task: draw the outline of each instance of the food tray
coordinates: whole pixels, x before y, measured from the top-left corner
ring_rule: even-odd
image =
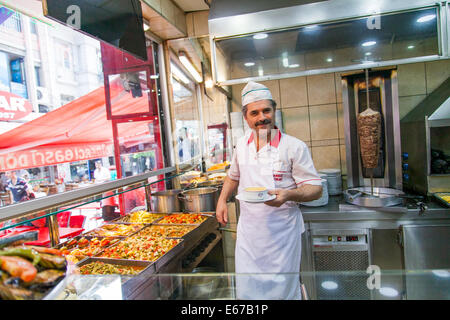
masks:
[[[124,239],[126,237],[112,237],[92,236],[85,236],[81,235],[69,239],[65,242],[61,243],[54,247],[56,249],[60,249],[66,246],[66,245],[69,241],[74,240],[78,241],[82,238],[84,238],[90,241],[91,240],[95,238],[99,239],[100,241],[106,238],[111,239],[116,239],[120,241]],[[87,255],[71,255],[73,254],[69,255],[72,256],[81,260],[76,263],[78,263],[91,256]],[[116,243],[105,246],[105,247],[98,252],[100,253],[106,248],[112,245],[115,245]],[[69,246],[68,249],[72,249],[75,245],[76,244]],[[67,258],[67,255],[66,259],[70,260],[70,258]]]
[[[118,259],[106,258],[94,257],[90,257],[76,264],[76,267],[80,267],[89,263],[97,261],[106,263],[111,264],[129,266],[146,267],[139,274],[135,275],[122,275],[121,277],[123,282],[122,285],[122,293],[125,298],[131,295],[135,289],[142,285],[144,282],[148,281],[148,276],[154,274],[156,270],[155,267],[155,263],[150,261],[132,260]]]
[[[94,232],[100,231],[99,230],[103,229],[102,227],[108,225],[112,225],[112,223],[110,224],[106,224],[101,227],[99,227],[92,230],[86,233],[85,236],[104,237],[122,237],[122,238],[130,236],[134,234],[146,226],[146,224],[141,224],[143,223],[137,224],[127,224],[117,223],[117,225],[125,225],[136,226],[140,226],[139,229],[137,229],[129,233],[121,235],[112,235],[108,236],[104,235],[98,235]]]
[[[133,222],[125,221],[129,219],[131,214],[128,214],[115,219],[108,222],[108,224],[142,224],[149,225],[160,219],[166,215],[169,215],[166,213],[160,213],[154,212],[150,212],[148,213],[159,215],[161,215],[161,217],[156,219],[151,222],[146,223],[142,222]]]
[[[101,252],[97,255],[95,257],[103,259],[113,260],[130,261],[141,261],[155,263],[156,271],[157,271],[165,264],[171,259],[182,251],[184,247],[184,240],[178,238],[175,240],[179,240],[179,243],[172,248],[163,255],[154,261],[142,260],[127,259],[123,258],[123,259],[105,257],[101,257],[102,252]],[[116,243],[114,246],[117,245]]]
[[[450,203],[443,199],[442,196],[450,196],[450,193],[448,192],[438,192],[440,193],[435,193],[433,194],[438,201],[440,203],[445,206],[450,208]]]
[[[202,216],[210,217],[214,217],[211,213],[203,212],[176,212],[168,214],[168,216],[179,214],[198,214]],[[158,219],[158,220],[153,223],[153,224],[164,225],[180,224],[185,225],[198,225],[202,223],[199,223],[190,224],[178,223],[169,223],[161,222],[162,219]],[[204,222],[209,219],[207,219],[202,222]]]
[[[176,237],[164,236],[166,238],[176,239],[179,238],[183,238],[185,239],[189,234],[190,233],[194,231],[199,225],[195,225],[177,224],[153,224],[142,229],[136,233],[136,235],[142,232],[145,232],[146,229],[149,229],[153,227],[172,227],[176,226],[185,227],[192,227],[192,229],[184,234],[184,235],[180,237]]]

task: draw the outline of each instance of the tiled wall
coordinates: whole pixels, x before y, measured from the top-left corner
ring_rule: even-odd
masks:
[[[296,137],[303,141],[309,146],[316,169],[333,168],[340,168],[343,175],[346,175],[345,137],[342,101],[341,78],[339,73],[325,74],[261,82],[271,90],[273,96],[282,112],[284,131],[288,134]],[[399,108],[400,118],[404,116],[450,76],[450,60],[398,65]],[[245,84],[241,84],[232,86],[232,111],[241,111],[240,93]]]

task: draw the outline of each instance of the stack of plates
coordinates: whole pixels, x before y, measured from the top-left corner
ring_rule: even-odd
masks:
[[[341,171],[338,169],[323,169],[318,172],[321,174],[326,174],[327,178],[327,182],[328,192],[329,195],[338,195],[342,193],[342,180]]]

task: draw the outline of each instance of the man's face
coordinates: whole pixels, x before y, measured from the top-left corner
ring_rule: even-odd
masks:
[[[247,105],[247,111],[244,117],[248,124],[251,129],[257,131],[262,130],[266,132],[270,130],[274,129],[274,115],[275,113],[270,100],[260,100],[260,101],[252,102]]]
[[[98,170],[101,166],[100,162],[96,162],[95,165],[95,166]]]

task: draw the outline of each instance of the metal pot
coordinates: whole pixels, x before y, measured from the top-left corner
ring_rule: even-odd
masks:
[[[160,213],[166,213],[181,212],[181,204],[177,196],[184,190],[179,189],[175,189],[171,190],[156,192],[151,194],[152,211]]]
[[[218,188],[212,187],[205,187],[203,188],[199,188],[188,190],[182,191],[179,195],[180,199],[184,205],[185,212],[210,212],[215,211],[217,202],[217,196]]]

